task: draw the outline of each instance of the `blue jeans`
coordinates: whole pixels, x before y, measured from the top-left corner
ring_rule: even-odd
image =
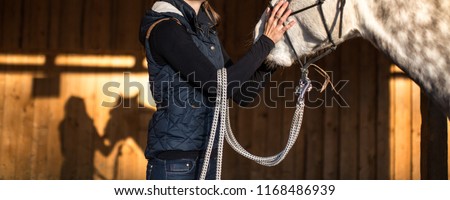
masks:
[[[156,158],[153,158],[148,161],[146,177],[147,180],[199,180],[200,176],[203,165],[203,158],[187,159],[168,160],[164,160]],[[214,180],[216,175],[217,158],[211,157],[208,168],[206,179],[209,180]]]

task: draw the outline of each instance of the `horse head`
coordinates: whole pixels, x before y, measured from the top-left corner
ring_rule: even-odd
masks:
[[[298,57],[312,56],[334,45],[338,45],[348,39],[360,35],[355,27],[355,20],[349,14],[353,7],[345,7],[345,0],[292,0],[290,5],[293,15],[287,20],[296,20],[297,24],[288,31],[289,38],[285,35],[284,39],[276,44],[275,48],[271,52],[267,59],[268,64],[287,67],[292,65],[296,61]],[[264,33],[264,24],[268,16],[264,12],[255,29],[255,41]],[[272,0],[269,4],[275,5],[279,0]],[[309,7],[311,8],[303,11],[301,10]],[[302,11],[297,13],[295,11]]]

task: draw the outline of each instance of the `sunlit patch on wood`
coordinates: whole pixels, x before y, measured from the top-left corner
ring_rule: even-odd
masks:
[[[0,65],[23,65],[21,66],[27,65],[40,66],[45,65],[46,61],[46,56],[41,54],[0,54]]]
[[[70,54],[62,54],[56,56],[55,61],[55,65],[60,66],[67,66],[98,67],[118,67],[133,68],[136,63],[136,59],[134,56],[126,55],[92,55]]]

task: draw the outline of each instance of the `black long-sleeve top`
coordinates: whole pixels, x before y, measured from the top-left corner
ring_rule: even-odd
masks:
[[[156,63],[160,65],[169,65],[177,72],[178,72],[192,84],[197,87],[202,86],[203,91],[208,96],[215,96],[215,89],[217,85],[217,69],[202,52],[198,49],[189,33],[173,19],[159,23],[152,31],[149,40],[151,53]],[[274,71],[263,65],[265,59],[274,46],[273,40],[263,35],[239,61],[234,64],[224,49],[222,49],[224,60],[224,65],[227,69],[228,81],[228,96],[241,105],[246,105],[254,100],[254,98],[263,87],[267,76]],[[195,76],[187,76],[187,75],[195,74]]]

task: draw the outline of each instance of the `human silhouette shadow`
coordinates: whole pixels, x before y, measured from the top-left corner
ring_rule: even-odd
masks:
[[[120,96],[116,103],[114,107],[110,112],[110,118],[105,128],[103,138],[113,145],[130,138],[140,147],[144,153],[146,147],[147,141],[147,129],[149,120],[155,111],[147,108],[143,105],[138,103],[138,96],[130,98],[124,98]],[[115,166],[113,179],[117,179],[118,163],[119,159],[122,154],[122,150],[121,146],[120,146],[116,155],[115,162],[114,166]]]
[[[116,106],[110,110],[110,118],[107,123],[102,138],[98,133],[94,125],[94,121],[87,113],[84,100],[78,97],[70,97],[65,106],[65,117],[59,126],[61,143],[61,149],[64,160],[61,170],[61,174],[60,178],[63,180],[71,180],[75,179],[88,180],[93,179],[95,175],[102,179],[108,179],[95,169],[94,156],[97,149],[103,156],[110,156],[115,148],[117,151],[115,159],[113,179],[117,179],[118,171],[118,162],[122,152],[123,142],[129,138],[133,139],[143,152],[145,150],[147,141],[147,123],[155,111],[145,108],[143,105],[138,103],[137,97],[129,98],[124,98],[120,96],[116,102]]]
[[[70,97],[65,106],[65,116],[59,127],[61,146],[61,151],[64,158],[61,170],[60,179],[65,180],[81,179],[82,180],[91,180],[96,172],[94,161],[94,154],[97,148],[104,154],[108,154],[111,148],[113,147],[105,145],[103,140],[99,135],[94,125],[94,120],[87,114],[85,103],[83,99],[78,97]]]

